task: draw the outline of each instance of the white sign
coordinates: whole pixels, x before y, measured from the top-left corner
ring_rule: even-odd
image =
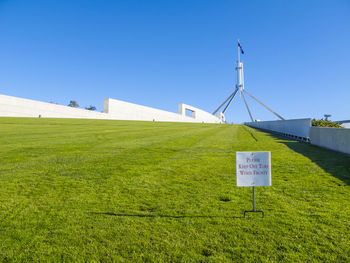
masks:
[[[237,182],[237,186],[271,186],[271,157],[270,159],[271,153],[269,152],[236,152],[236,168]]]

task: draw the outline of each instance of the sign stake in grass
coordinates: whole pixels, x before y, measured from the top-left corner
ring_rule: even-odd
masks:
[[[244,210],[244,218],[248,212],[258,212],[262,213],[262,217],[264,217],[264,210],[255,210],[255,186],[271,186],[271,152],[236,152],[236,168],[237,182],[237,186],[252,186],[252,200],[253,210]]]

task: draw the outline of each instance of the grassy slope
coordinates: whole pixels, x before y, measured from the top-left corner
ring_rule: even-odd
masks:
[[[349,231],[350,227],[350,158],[337,153],[275,136],[238,125],[221,125],[83,120],[0,118],[0,260],[28,261],[37,259],[55,261],[59,260],[146,261],[206,261],[210,262],[241,261],[350,261]],[[235,151],[256,151],[267,150],[272,152],[272,187],[258,187],[256,193],[257,208],[265,210],[266,217],[262,219],[259,214],[251,214],[246,218],[242,218],[244,209],[251,209],[251,189],[235,187]]]

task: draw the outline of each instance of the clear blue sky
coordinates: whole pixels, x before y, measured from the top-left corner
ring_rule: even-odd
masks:
[[[102,111],[103,98],[109,97],[176,112],[178,103],[182,102],[212,112],[234,89],[234,63],[237,58],[236,41],[240,39],[245,52],[242,58],[245,68],[245,88],[285,118],[322,117],[326,113],[332,114],[332,120],[350,119],[350,1],[304,1],[149,1],[30,0],[0,0],[0,94],[9,95],[67,105],[72,98],[82,106],[94,105]],[[250,120],[242,100],[238,96],[226,113],[228,121],[237,123]],[[277,118],[248,97],[254,118],[264,120]]]

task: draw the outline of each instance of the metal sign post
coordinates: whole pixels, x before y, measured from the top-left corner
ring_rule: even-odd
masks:
[[[253,185],[252,190],[252,199],[253,209],[251,210],[245,210],[244,213],[244,218],[246,215],[246,213],[255,212],[260,212],[262,213],[262,217],[264,217],[264,211],[262,210],[255,210],[255,188]]]
[[[252,186],[252,200],[253,210],[244,210],[244,218],[246,215],[246,213],[255,212],[262,213],[262,217],[264,217],[264,210],[255,210],[255,186],[271,186],[271,163],[270,152],[236,152],[236,166],[237,182],[237,186]]]

